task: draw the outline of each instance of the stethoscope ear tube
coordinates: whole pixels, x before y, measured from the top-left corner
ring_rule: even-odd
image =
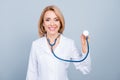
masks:
[[[55,57],[60,60],[62,61],[69,62],[81,62],[85,60],[88,56],[89,52],[89,47],[88,36],[86,36],[87,49],[87,53],[86,53],[85,57],[80,60],[72,60],[64,59],[59,57],[54,53],[53,46],[56,44],[57,38],[55,40],[53,44],[51,44],[49,39],[47,39],[48,42],[51,47],[51,51],[54,56]]]

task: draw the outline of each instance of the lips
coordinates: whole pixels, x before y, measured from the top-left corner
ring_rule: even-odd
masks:
[[[47,28],[51,31],[55,31],[56,28],[54,27],[49,27]]]

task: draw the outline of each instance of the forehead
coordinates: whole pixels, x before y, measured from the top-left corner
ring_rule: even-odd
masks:
[[[44,17],[57,17],[57,16],[54,11],[50,10],[48,11],[46,11]]]

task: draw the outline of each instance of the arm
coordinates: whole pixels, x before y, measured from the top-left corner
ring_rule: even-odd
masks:
[[[91,68],[91,64],[90,53],[87,58],[82,62],[78,63],[74,63],[74,64],[76,68],[76,69],[80,70],[83,74],[88,74],[90,72]],[[73,41],[72,48],[72,55],[73,53],[72,57],[76,60],[80,60],[83,59],[86,54],[87,50],[87,48],[86,43],[82,43],[82,51],[81,55],[76,47],[74,42]],[[84,38],[85,39],[81,39],[81,41],[86,39]],[[82,41],[85,42],[87,41]],[[84,37],[83,35],[82,37]]]
[[[33,41],[32,45],[29,58],[28,70],[27,73],[26,80],[37,80],[38,73],[37,70],[37,59],[35,53],[35,43]]]
[[[82,49],[82,53],[87,53],[87,45],[86,38],[82,33],[81,38]],[[88,43],[90,39],[89,40],[89,35],[88,38]]]

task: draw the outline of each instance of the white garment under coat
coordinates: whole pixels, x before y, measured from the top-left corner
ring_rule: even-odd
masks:
[[[69,67],[69,62],[65,62],[58,59],[54,57],[48,45],[48,43],[46,37],[43,37],[38,39],[34,41],[33,41],[30,54],[29,61],[28,69],[27,73],[26,80],[68,80],[67,71],[68,65]],[[78,52],[78,51],[73,40],[67,38],[62,35],[60,37],[60,42],[57,47],[56,47],[54,51],[56,55],[60,57],[60,58],[67,59],[71,59],[71,58],[79,60],[77,59],[83,59],[81,58],[85,56],[85,54],[82,54],[82,56],[80,56],[80,52]],[[74,64],[76,68],[76,69],[80,70],[83,74],[85,74],[89,73],[91,68],[91,65],[90,54],[85,61],[78,63],[74,63]]]

